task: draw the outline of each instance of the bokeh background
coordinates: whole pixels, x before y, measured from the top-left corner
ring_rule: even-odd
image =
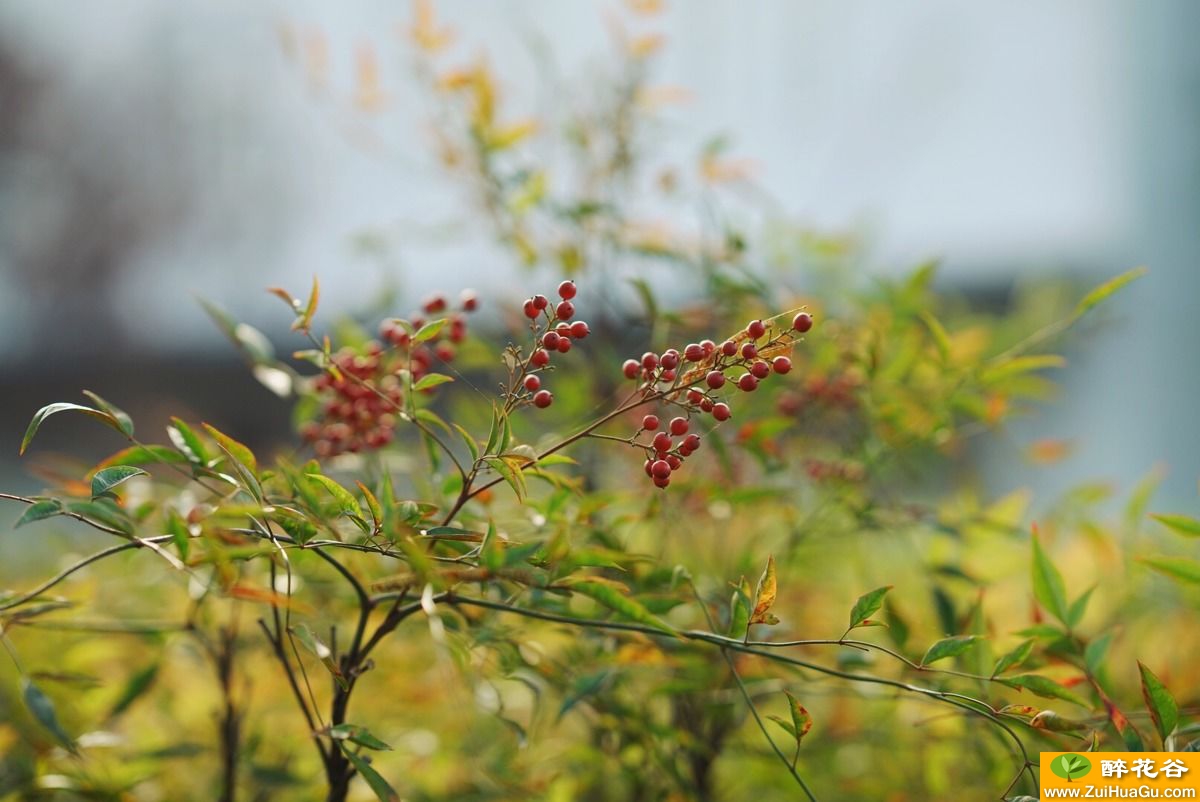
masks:
[[[286,343],[287,314],[262,288],[280,284],[301,293],[315,273],[323,279],[323,312],[353,308],[389,286],[404,297],[470,284],[495,297],[517,296],[524,275],[466,210],[462,189],[446,179],[432,149],[428,100],[412,79],[412,50],[402,33],[410,8],[393,2],[353,3],[117,0],[68,5],[2,0],[0,21],[0,486],[19,491],[39,486],[15,457],[20,435],[35,408],[92,388],[151,424],[171,413],[214,420],[251,442],[282,435],[282,403],[256,383],[194,299],[202,294]],[[1087,476],[1125,489],[1157,463],[1168,470],[1159,497],[1165,509],[1195,504],[1200,461],[1198,326],[1200,231],[1200,6],[1189,0],[968,4],[939,0],[906,4],[839,2],[672,2],[658,25],[669,41],[654,78],[688,94],[665,114],[659,146],[668,157],[693,155],[714,132],[727,134],[733,151],[752,161],[758,205],[781,218],[857,237],[864,273],[897,273],[931,257],[943,260],[939,284],[999,308],[1029,283],[1062,277],[1088,286],[1139,263],[1152,269],[1070,347],[1062,403],[992,439],[978,454],[980,475],[997,490],[1030,483],[1049,496]],[[437,2],[439,16],[461,32],[456,46],[467,59],[485,49],[513,104],[533,110],[557,103],[555,89],[603,64],[609,44],[609,5],[536,0],[477,3]],[[44,431],[38,446],[100,455],[115,447],[96,426],[63,424]],[[1045,472],[1011,456],[1048,434],[1073,442],[1069,458]]]

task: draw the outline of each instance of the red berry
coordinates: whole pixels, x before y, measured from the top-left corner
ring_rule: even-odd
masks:
[[[713,411],[714,407],[714,402],[709,397],[703,397],[700,403],[700,409],[704,412],[708,413]]]
[[[811,315],[805,312],[800,312],[794,318],[793,323],[793,327],[797,332],[804,333],[808,332],[812,327],[813,323],[813,319]]]
[[[624,376],[628,379],[635,379],[640,371],[641,367],[640,363],[632,359],[628,359],[623,364],[622,369]]]
[[[449,328],[449,338],[452,342],[459,343],[465,338],[466,330],[466,322],[459,316],[454,316],[450,321]]]
[[[676,377],[676,370],[663,370],[661,374],[661,380],[665,382],[673,382]]]
[[[694,452],[700,447],[701,441],[700,435],[694,433],[689,435],[683,440],[682,447],[687,449],[690,452]]]
[[[455,355],[455,350],[451,344],[444,342],[437,344],[435,350],[435,354],[440,361],[447,362],[452,361]]]
[[[701,361],[705,357],[705,353],[703,347],[695,342],[686,346],[684,350],[684,356],[688,361],[695,362]]]
[[[532,353],[530,360],[531,364],[538,367],[544,367],[550,363],[550,354],[545,350],[539,348]]]
[[[773,360],[772,365],[775,372],[782,375],[788,373],[792,368],[791,360],[785,356],[779,356]]]
[[[712,340],[707,339],[700,341],[700,345],[704,351],[705,355],[710,355],[716,351],[716,345]]]
[[[721,344],[721,353],[725,356],[734,356],[737,352],[737,344],[731,340],[727,340]]]
[[[670,454],[665,457],[665,459],[672,471],[677,470],[681,467],[683,461],[678,455]]]
[[[757,361],[751,366],[750,370],[751,374],[756,378],[761,380],[767,378],[771,372],[770,366],[765,361]]]
[[[668,487],[670,483],[670,478],[657,478],[657,477],[653,479],[655,486],[664,489]]]
[[[535,319],[539,316],[539,311],[532,299],[525,301],[523,308],[523,312],[526,317],[530,319]]]
[[[674,417],[669,424],[669,430],[672,435],[676,436],[680,436],[684,434],[688,431],[689,425],[687,419],[680,417]]]
[[[553,350],[557,349],[562,338],[554,331],[548,331],[543,336],[541,342],[544,347],[549,350]]]
[[[756,340],[762,337],[766,329],[765,324],[760,320],[757,319],[750,322],[746,328],[746,332],[751,340]]]
[[[716,370],[712,370],[706,376],[706,382],[709,387],[713,389],[719,389],[725,384],[726,378],[723,372]]]
[[[665,369],[672,370],[678,366],[679,362],[679,355],[677,351],[669,350],[662,354],[660,361],[660,365]]]
[[[557,351],[560,353],[567,353],[572,347],[571,341],[565,337],[560,337],[557,346]]]
[[[700,404],[703,398],[704,397],[700,391],[694,388],[692,388],[687,391],[686,397],[688,402],[693,405]]]
[[[655,369],[658,366],[659,360],[658,356],[652,352],[647,352],[642,355],[641,364],[646,370],[651,371]]]
[[[753,343],[747,342],[742,345],[740,350],[741,356],[747,360],[756,358],[757,354],[757,348]]]
[[[564,300],[557,305],[555,311],[556,317],[560,320],[569,320],[575,313],[575,306],[569,301]]]
[[[588,324],[583,321],[576,321],[570,324],[570,330],[571,336],[577,339],[584,339],[590,332]]]
[[[552,392],[543,389],[535,393],[533,397],[533,404],[539,408],[545,408],[550,406],[553,400]]]
[[[562,282],[558,286],[557,291],[560,297],[565,300],[569,300],[575,297],[577,293],[577,289],[575,284],[573,281],[567,280]]]
[[[524,380],[523,384],[526,390],[533,392],[537,391],[541,386],[541,379],[536,375],[528,375]]]
[[[647,459],[644,464],[644,470],[647,476],[653,478],[651,471],[651,467],[654,461]]]
[[[428,314],[435,314],[443,311],[446,307],[446,299],[441,294],[435,294],[427,298],[423,303],[423,310]]]
[[[646,431],[655,431],[659,428],[660,422],[659,418],[654,415],[645,415],[642,421],[642,429]]]
[[[731,412],[729,406],[721,401],[713,405],[712,413],[714,418],[718,421],[727,421],[731,416]]]
[[[545,295],[538,294],[531,299],[536,309],[542,310],[547,309],[549,302]]]
[[[571,327],[569,323],[563,322],[559,322],[555,327],[555,332],[561,337],[571,337]]]
[[[477,310],[479,302],[477,295],[474,290],[468,289],[464,289],[460,295],[462,309],[467,312],[473,312]]]
[[[740,377],[737,383],[738,387],[743,391],[748,392],[755,390],[758,384],[758,380],[750,373],[746,373]]]
[[[671,447],[671,440],[669,435],[664,432],[660,432],[654,436],[652,443],[653,447],[658,451],[663,452],[669,451]]]
[[[650,471],[653,478],[667,478],[671,475],[672,468],[669,462],[665,460],[656,460],[651,464]]]

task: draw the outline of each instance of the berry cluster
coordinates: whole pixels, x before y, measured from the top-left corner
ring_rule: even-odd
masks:
[[[711,340],[688,344],[683,350],[669,349],[659,354],[647,352],[639,359],[626,360],[622,369],[626,379],[640,381],[639,391],[646,400],[659,400],[681,407],[686,415],[671,419],[665,431],[659,431],[660,421],[657,415],[646,415],[630,443],[646,451],[645,472],[657,487],[664,488],[670,484],[671,476],[701,444],[701,435],[689,432],[692,415],[710,414],[716,422],[725,422],[733,416],[729,404],[719,399],[717,392],[730,385],[743,392],[754,392],[760,382],[775,374],[783,375],[791,371],[792,363],[787,354],[796,338],[812,329],[813,317],[805,311],[794,316],[790,327],[777,329],[772,321],[753,320],[740,332],[718,345]],[[638,435],[654,432],[650,443],[637,442]],[[673,442],[672,437],[683,438]]]
[[[431,372],[436,360],[447,363],[454,359],[456,347],[466,336],[467,327],[464,315],[478,309],[478,299],[474,292],[466,290],[461,294],[459,309],[450,313],[436,336],[427,342],[414,342],[413,336],[427,323],[425,316],[440,318],[450,307],[444,295],[434,295],[424,301],[421,311],[408,320],[387,318],[379,326],[380,339],[369,341],[359,348],[343,348],[332,356],[332,369],[314,378],[312,387],[320,404],[319,416],[301,427],[301,436],[311,444],[318,457],[385,447],[394,438],[395,412],[403,407],[404,395],[404,372],[408,371],[414,383]]]
[[[558,302],[553,304],[545,295],[535,295],[525,301],[522,312],[529,319],[533,342],[529,355],[523,358],[519,349],[510,346],[509,352],[513,369],[507,393],[510,409],[520,404],[531,404],[541,410],[553,404],[553,394],[543,386],[543,376],[550,367],[552,354],[564,354],[570,351],[574,342],[586,338],[591,330],[584,320],[573,320],[576,313],[574,301],[578,289],[573,281],[567,280],[557,286]]]

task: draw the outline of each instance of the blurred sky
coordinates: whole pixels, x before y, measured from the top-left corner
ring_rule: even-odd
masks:
[[[1200,428],[1193,422],[1200,377],[1194,314],[1200,294],[1200,60],[1200,4],[1186,0],[1073,0],[975,5],[957,2],[676,2],[654,26],[668,37],[657,80],[692,89],[692,101],[672,113],[664,148],[686,161],[712,132],[729,132],[736,150],[759,164],[758,179],[789,217],[820,227],[869,229],[874,269],[901,270],[932,256],[944,257],[948,284],[1008,283],[1014,276],[1061,272],[1093,282],[1137,264],[1150,264],[1152,275],[1124,295],[1111,325],[1077,350],[1063,405],[1013,431],[1012,449],[1046,434],[1082,441],[1069,466],[1044,477],[1051,491],[1086,475],[1113,479],[1125,487],[1160,459],[1171,467],[1165,491],[1170,503],[1196,505]],[[206,0],[125,0],[69,5],[26,0],[0,1],[0,371],[17,372],[33,360],[52,365],[112,344],[184,355],[226,347],[186,293],[194,289],[257,322],[277,311],[260,289],[273,283],[300,289],[319,273],[329,308],[348,304],[380,285],[381,265],[352,248],[353,237],[372,227],[392,233],[389,261],[413,295],[463,284],[500,290],[510,285],[514,269],[467,218],[463,196],[430,157],[426,100],[411,79],[411,53],[399,33],[409,16],[408,4]],[[544,53],[567,80],[602,66],[611,46],[605,21],[623,13],[618,2],[436,2],[439,15],[458,30],[462,60],[486,49],[517,106],[547,102],[537,53]],[[370,116],[352,107],[356,50],[366,44],[378,51],[387,107]],[[299,41],[318,33],[326,40],[329,71],[317,88],[280,45],[285,28]]]

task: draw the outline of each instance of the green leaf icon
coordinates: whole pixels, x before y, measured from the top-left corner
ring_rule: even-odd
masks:
[[[1050,767],[1054,774],[1069,781],[1085,776],[1091,770],[1091,762],[1084,756],[1072,753],[1066,753],[1053,760]]]

